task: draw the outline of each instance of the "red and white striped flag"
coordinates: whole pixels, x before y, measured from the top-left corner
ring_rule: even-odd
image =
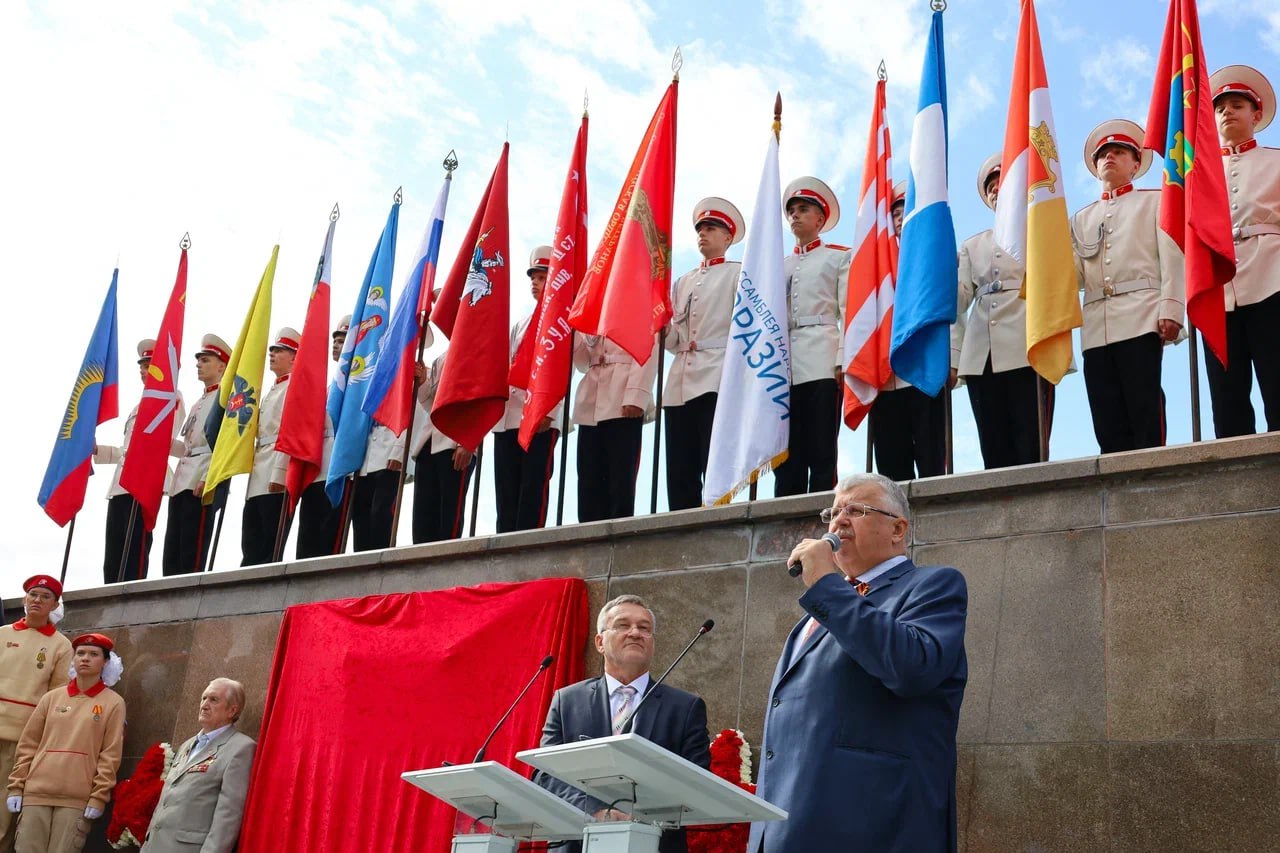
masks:
[[[877,83],[857,216],[844,323],[845,376],[843,410],[844,422],[854,430],[867,415],[879,391],[891,378],[890,355],[894,298],[898,261],[898,242],[894,237],[891,210],[893,195],[890,136],[886,115],[884,79]]]

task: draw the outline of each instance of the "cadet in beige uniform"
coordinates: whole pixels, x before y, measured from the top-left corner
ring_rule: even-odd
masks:
[[[931,398],[895,374],[879,391],[868,414],[877,472],[899,482],[921,477],[939,476],[945,473],[945,441],[946,417],[945,398],[940,394]],[[906,182],[900,182],[893,187],[893,201],[890,207],[895,239],[900,239],[905,206]]]
[[[643,425],[654,416],[653,389],[657,373],[657,335],[650,359],[642,366],[625,351],[606,337],[577,334],[574,343],[574,366],[585,374],[576,390],[572,419],[579,427],[577,445],[578,517],[581,522],[634,516],[635,489],[640,457]]]
[[[139,406],[135,405],[125,422],[122,445],[116,446],[96,444],[93,459],[94,464],[114,464],[116,468],[108,493],[104,561],[104,584],[146,578],[153,533],[144,529],[142,514],[133,496],[121,487],[120,482],[124,459],[130,444]],[[140,381],[145,382],[156,343],[154,339],[142,339],[137,347]],[[177,411],[174,418],[174,439],[185,422],[185,405],[179,393]],[[125,554],[126,540],[129,550]]]
[[[284,533],[279,534],[285,502],[285,485],[288,457],[275,449],[292,367],[300,341],[300,333],[289,327],[281,328],[269,348],[268,367],[275,376],[274,383],[263,396],[259,411],[254,460],[249,479],[242,519],[242,567],[273,562],[277,535],[287,538],[292,519],[288,514],[283,519]]]
[[[415,460],[415,483],[412,530],[414,544],[460,538],[465,512],[465,498],[475,463],[474,451],[464,448],[433,426],[430,415],[445,363],[447,351],[436,358],[428,371],[420,364],[417,369],[423,372],[418,394],[418,404],[410,451]]]
[[[694,508],[702,505],[703,480],[708,462],[712,428],[741,264],[726,260],[725,251],[745,236],[745,221],[736,207],[724,198],[709,197],[699,201],[692,213],[698,248],[704,259],[699,266],[679,278],[673,288],[673,314],[665,339],[665,348],[675,354],[664,385],[663,412],[666,422],[666,480],[669,510]]]
[[[791,181],[784,193],[785,210],[796,244],[792,254],[783,260],[787,280],[792,382],[790,405],[789,458],[775,470],[775,495],[782,496],[829,490],[835,487],[838,431],[841,421],[842,392],[837,378],[843,374],[842,331],[852,254],[847,247],[824,244],[819,235],[833,229],[839,220],[840,208],[834,192],[823,181],[807,176]]]
[[[1261,73],[1247,66],[1233,65],[1215,72],[1210,79],[1217,120],[1235,242],[1237,266],[1236,277],[1225,286],[1228,361],[1225,369],[1206,347],[1206,369],[1212,401],[1216,437],[1253,434],[1257,426],[1251,396],[1254,373],[1258,380],[1267,431],[1280,431],[1280,285],[1280,149],[1259,146],[1254,136],[1270,124],[1276,112],[1276,97],[1270,83]]]
[[[207,440],[206,423],[211,412],[217,408],[220,383],[230,356],[230,348],[222,338],[207,333],[202,339],[201,348],[195,355],[197,377],[204,387],[203,393],[193,406],[183,424],[174,448],[177,461],[169,491],[168,516],[163,555],[163,572],[165,576],[203,571],[212,536],[212,523],[216,512],[225,501],[226,487],[220,484],[218,497],[212,505],[205,506],[202,500],[203,486],[211,458],[211,448]]]
[[[69,679],[72,643],[57,630],[50,618],[63,592],[61,582],[49,575],[36,575],[24,581],[24,616],[11,625],[0,626],[0,780],[7,780],[14,767],[18,739],[42,695],[66,684]],[[9,810],[0,810],[0,853],[11,853],[13,848],[15,821]]]
[[[1165,437],[1164,398],[1160,383],[1163,343],[1177,341],[1184,317],[1184,259],[1176,244],[1159,226],[1159,192],[1134,189],[1132,181],[1146,172],[1153,154],[1142,149],[1143,129],[1133,122],[1115,118],[1099,125],[1087,137],[1083,154],[1087,167],[1102,181],[1102,198],[1074,214],[1071,225],[1077,275],[1084,301],[1081,337],[1085,381],[1095,433],[1101,452],[1109,453],[1164,445]]]
[[[1019,296],[1025,274],[1024,266],[996,245],[990,228],[963,241],[958,255],[958,317],[952,332],[953,379],[960,376],[966,384],[986,469],[1040,462],[1038,417],[1036,407],[1038,378],[1026,357],[1026,304]],[[977,177],[978,193],[990,209],[996,209],[1002,154],[998,152],[983,162]],[[1054,386],[1045,383],[1046,423],[1052,424]]]
[[[314,481],[303,490],[298,506],[298,535],[296,545],[296,558],[301,559],[336,554],[340,543],[342,516],[342,505],[336,507],[331,504],[325,491],[328,466],[333,444],[334,434],[332,422],[326,413],[321,466]],[[332,334],[332,361],[338,362],[352,318],[349,313],[343,317]]]
[[[518,436],[528,393],[525,389],[511,386],[503,417],[494,427],[494,478],[498,533],[542,528],[546,520],[550,480],[554,469],[554,450],[560,434],[559,426],[563,415],[563,402],[551,411],[538,426],[527,451],[519,445]],[[514,360],[524,335],[538,332],[533,321],[538,312],[553,250],[545,244],[532,251],[527,272],[535,305],[534,312],[512,326],[509,342],[509,363]]]

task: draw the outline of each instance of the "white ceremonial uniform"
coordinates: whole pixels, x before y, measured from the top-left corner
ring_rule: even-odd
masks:
[[[496,433],[519,429],[528,395],[527,390],[509,385],[509,395],[503,416],[490,431]],[[522,339],[533,319],[532,313],[512,326],[509,339],[509,363],[515,359],[516,353]],[[551,419],[551,427],[559,430],[562,426],[564,399],[548,415]]]
[[[275,450],[275,444],[278,438],[282,414],[289,384],[289,375],[276,379],[263,398],[259,413],[253,466],[250,475],[246,495],[248,499],[268,494],[270,483],[283,485],[286,479],[288,456]]]
[[[645,365],[640,365],[623,349],[606,337],[579,335],[575,339],[574,366],[585,375],[577,387],[571,421],[581,426],[593,426],[603,421],[622,417],[622,407],[635,406],[644,410],[646,423],[654,416],[653,391],[657,373],[657,337],[655,336],[653,353]]]
[[[951,335],[952,363],[960,376],[982,375],[989,357],[993,374],[1030,366],[1026,354],[1026,302],[1018,296],[1026,273],[1023,265],[994,243],[993,230],[989,229],[964,240],[959,251],[958,270],[958,315]]]
[[[210,413],[218,403],[219,385],[214,384],[201,395],[181,425],[178,438],[174,442],[177,460],[167,494],[172,495],[194,489],[205,480],[211,459],[211,451],[206,438],[205,425]]]
[[[111,485],[106,495],[107,499],[128,493],[120,485],[120,477],[123,470],[123,462],[130,445],[139,406],[135,405],[126,419],[122,446],[97,445],[93,458],[94,464],[116,464]],[[178,439],[186,416],[185,403],[179,393],[177,411],[174,417],[174,433],[169,455],[177,455],[179,446]],[[170,495],[174,469],[166,467],[165,493]]]
[[[732,260],[719,263],[705,263],[680,277],[673,288],[672,302],[674,313],[665,341],[666,349],[675,354],[663,388],[663,408],[679,406],[703,394],[718,392],[730,330],[735,297],[741,264]]]
[[[787,277],[792,379],[792,386],[821,379],[833,379],[843,367],[843,322],[852,252],[843,247],[832,247],[817,240],[805,247],[799,247],[784,259],[784,272]]]
[[[403,432],[398,435],[394,433],[387,427],[375,421],[372,423],[367,443],[365,457],[358,474],[362,476],[388,469],[390,461],[401,461],[403,450]]]
[[[424,448],[429,446],[431,454],[458,448],[457,442],[437,429],[431,421],[430,414],[439,385],[447,353],[443,353],[435,359],[427,372],[426,380],[419,387],[417,403],[418,409],[416,414],[411,445],[411,458],[416,458]]]
[[[1238,305],[1252,305],[1280,292],[1280,149],[1245,144],[1223,155],[1237,260],[1236,277],[1225,286],[1226,308],[1230,312]]]

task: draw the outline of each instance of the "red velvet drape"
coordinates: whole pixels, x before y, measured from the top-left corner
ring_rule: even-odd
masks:
[[[578,579],[548,579],[524,583],[484,585],[433,592],[386,595],[289,607],[279,633],[241,840],[241,853],[344,851],[448,851],[456,812],[400,779],[403,771],[469,762],[484,738],[548,653],[557,658],[491,744],[486,756],[523,772],[530,770],[512,758],[517,751],[536,745],[553,690],[583,677],[583,641],[589,620],[586,584]]]

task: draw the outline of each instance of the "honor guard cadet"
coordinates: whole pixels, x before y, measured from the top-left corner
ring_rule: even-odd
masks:
[[[986,469],[1040,462],[1037,375],[1026,357],[1026,302],[1019,296],[1025,275],[1025,266],[995,244],[991,228],[964,240],[958,254],[958,317],[952,329],[952,372],[965,382],[979,437],[980,447]],[[989,209],[995,210],[999,187],[1002,152],[997,151],[982,164],[977,175],[977,192]],[[1045,383],[1045,424],[1052,424],[1054,385]]]
[[[168,516],[163,555],[163,572],[165,576],[203,571],[212,536],[212,521],[225,496],[211,506],[205,506],[202,500],[203,486],[211,459],[211,449],[204,429],[210,412],[217,408],[221,380],[231,355],[231,349],[223,339],[213,334],[207,334],[202,338],[200,350],[195,353],[196,374],[203,387],[203,392],[183,422],[175,447],[177,459],[169,491]]]
[[[635,490],[640,458],[643,425],[654,417],[653,389],[657,374],[657,335],[650,359],[642,366],[619,346],[605,337],[579,334],[574,337],[574,367],[586,375],[577,385],[571,422],[579,426],[576,463],[578,478],[578,522],[634,516]]]
[[[396,495],[398,490],[404,447],[404,432],[398,435],[382,424],[375,421],[371,424],[363,462],[354,483],[351,505],[352,538],[355,552],[389,548]]]
[[[11,625],[0,626],[0,759],[0,779],[6,783],[13,769],[18,740],[38,701],[46,693],[68,683],[72,651],[70,640],[56,629],[51,618],[63,591],[60,581],[48,575],[36,575],[23,582],[23,600],[24,616]],[[16,821],[8,809],[0,810],[0,853],[12,851]]]
[[[891,216],[893,223],[894,234],[900,238],[902,231],[902,226],[905,208],[905,196],[907,189],[907,182],[902,181],[895,184],[893,188],[893,201],[891,205]]]
[[[519,445],[518,436],[528,391],[511,385],[504,415],[494,428],[494,477],[498,533],[542,528],[547,516],[549,484],[554,468],[554,449],[560,434],[559,428],[563,413],[563,401],[541,421],[527,451]],[[552,251],[551,247],[543,245],[532,251],[527,272],[535,305],[534,312],[515,324],[510,331],[509,356],[513,361],[524,334],[537,332],[535,319],[546,282]]]
[[[275,449],[290,376],[301,336],[294,328],[282,327],[268,349],[268,367],[276,378],[264,396],[260,407],[253,466],[250,474],[243,514],[241,544],[243,557],[242,567],[273,562],[277,537],[287,538],[291,519],[283,513],[285,506],[285,485],[288,457]]]
[[[325,491],[327,474],[334,438],[334,430],[331,420],[326,411],[321,465],[316,477],[303,491],[298,504],[298,535],[296,545],[296,559],[331,555],[338,553],[341,535],[342,507],[331,504]],[[351,322],[351,315],[347,314],[341,319],[332,333],[332,361],[338,362]]]
[[[146,578],[149,563],[149,554],[153,539],[152,531],[145,531],[141,511],[132,495],[125,491],[120,485],[123,462],[130,443],[139,406],[135,405],[125,422],[122,446],[96,445],[93,460],[95,464],[115,464],[116,468],[108,494],[104,563],[104,584]],[[145,381],[156,344],[155,339],[142,339],[137,347],[140,380]],[[175,439],[185,421],[185,404],[178,393],[178,408],[174,422]],[[172,470],[166,473],[166,492],[169,488]]]
[[[1217,437],[1251,434],[1257,429],[1254,410],[1250,400],[1254,373],[1259,384],[1267,432],[1280,430],[1280,343],[1275,332],[1280,326],[1280,149],[1259,146],[1254,136],[1270,124],[1276,113],[1276,95],[1267,78],[1250,66],[1232,65],[1217,71],[1210,78],[1226,179],[1237,261],[1236,277],[1225,286],[1228,361],[1225,369],[1206,347],[1205,360]]]
[[[1184,320],[1184,258],[1173,239],[1159,227],[1159,191],[1134,189],[1132,182],[1148,170],[1153,152],[1143,149],[1144,130],[1134,122],[1113,118],[1098,125],[1087,137],[1083,154],[1087,167],[1102,183],[1101,199],[1076,212],[1071,221],[1077,276],[1084,300],[1081,339],[1085,382],[1096,438],[1103,454],[1163,445],[1165,441],[1164,397],[1160,382],[1163,345],[1178,340]]]
[[[703,483],[709,456],[711,435],[741,264],[725,259],[725,252],[745,236],[745,222],[737,207],[724,198],[710,197],[702,199],[695,207],[692,218],[702,263],[676,280],[672,293],[673,314],[665,339],[665,348],[675,354],[664,385],[663,412],[666,423],[666,481],[669,510],[701,507]]]
[[[465,500],[471,476],[475,466],[474,451],[462,447],[455,441],[434,427],[430,415],[445,363],[447,351],[435,359],[428,371],[420,363],[418,369],[423,372],[418,395],[418,407],[410,448],[415,461],[415,484],[412,529],[413,542],[417,544],[460,538],[465,512]]]
[[[784,259],[787,287],[792,379],[788,459],[775,469],[775,495],[782,496],[829,490],[835,487],[838,433],[843,393],[838,380],[843,375],[842,330],[852,254],[847,247],[824,244],[819,235],[835,228],[841,211],[835,194],[823,181],[807,176],[791,181],[784,193],[784,210],[796,243],[792,254]]]

